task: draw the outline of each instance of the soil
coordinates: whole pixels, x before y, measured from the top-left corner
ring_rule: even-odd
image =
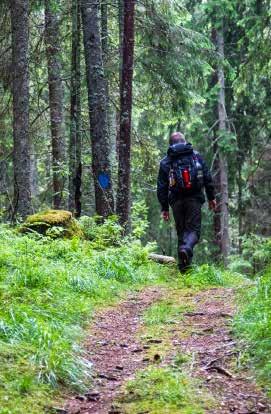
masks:
[[[271,413],[271,403],[256,385],[254,381],[251,373],[239,368],[239,357],[242,350],[232,335],[231,320],[236,309],[233,304],[234,293],[233,289],[224,289],[218,288],[202,292],[196,295],[193,300],[196,305],[196,312],[186,315],[184,323],[193,329],[191,335],[187,338],[180,341],[181,348],[186,351],[195,356],[193,367],[191,374],[202,379],[209,392],[219,404],[217,408],[208,411],[209,414],[227,414],[231,413],[240,414],[250,414]]]
[[[208,410],[206,414],[252,414],[271,413],[271,403],[260,389],[256,386],[251,373],[239,368],[240,345],[233,336],[231,322],[235,309],[233,302],[234,294],[233,289],[213,288],[196,294],[189,299],[194,306],[193,311],[185,313],[183,318],[173,329],[171,354],[163,363],[170,361],[174,354],[182,352],[192,355],[189,371],[191,376],[200,379],[205,389],[216,401],[217,407]],[[119,409],[114,409],[113,403],[124,382],[133,377],[134,373],[139,369],[146,366],[147,360],[144,356],[144,346],[137,338],[137,334],[142,325],[140,317],[145,309],[166,295],[165,289],[152,287],[128,298],[119,305],[97,314],[93,327],[86,343],[86,350],[93,365],[95,374],[92,388],[84,395],[78,395],[71,398],[66,403],[64,412],[68,414],[123,414]],[[190,333],[184,337],[180,335],[180,330],[185,330]]]
[[[65,409],[68,414],[118,414],[111,406],[114,399],[123,382],[131,378],[136,371],[144,366],[144,350],[142,346],[136,338],[137,331],[139,330],[141,325],[140,316],[146,308],[150,306],[161,298],[163,294],[163,288],[148,288],[136,295],[129,296],[126,300],[119,305],[97,314],[94,325],[86,342],[86,350],[93,365],[95,374],[92,388],[87,394],[75,396],[67,402]]]

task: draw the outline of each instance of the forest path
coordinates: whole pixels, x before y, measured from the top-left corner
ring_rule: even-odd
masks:
[[[91,390],[84,395],[75,396],[66,402],[65,411],[69,414],[102,414],[173,413],[173,411],[152,409],[150,404],[149,409],[142,411],[136,404],[136,392],[131,406],[131,394],[127,400],[126,382],[134,377],[135,373],[149,366],[173,367],[176,355],[189,355],[189,360],[183,367],[188,376],[199,383],[201,391],[210,398],[211,403],[203,403],[200,411],[188,411],[194,414],[204,413],[213,414],[250,414],[271,413],[271,404],[254,382],[251,373],[241,370],[239,366],[240,347],[233,336],[231,322],[235,311],[234,300],[234,290],[229,288],[214,288],[198,292],[160,287],[149,287],[137,294],[130,295],[125,301],[116,306],[97,314],[92,330],[86,341],[85,346],[94,367],[95,377]],[[144,316],[148,310],[163,303],[167,305],[168,312],[175,315],[174,319],[163,316],[160,322],[153,320],[154,330],[146,330]],[[174,410],[174,413],[187,413],[181,409]],[[155,329],[159,326],[160,335],[155,335]]]
[[[141,324],[140,317],[143,311],[163,296],[164,288],[152,287],[145,289],[138,294],[132,294],[122,303],[107,310],[99,312],[96,316],[90,335],[88,335],[85,346],[94,368],[94,380],[92,389],[84,395],[80,396],[76,396],[68,401],[65,407],[68,414],[92,414],[115,413],[111,406],[117,392],[122,384],[144,365],[142,354],[144,350],[136,336]]]

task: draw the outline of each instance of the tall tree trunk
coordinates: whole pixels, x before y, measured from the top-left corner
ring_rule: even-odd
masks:
[[[12,42],[12,69],[13,67],[12,80],[13,108],[13,139],[14,145],[13,154],[14,176],[14,194],[13,217],[20,216],[23,218],[31,212],[31,189],[30,156],[29,121],[29,82],[28,51],[29,29],[28,23],[29,5],[28,0],[10,0]]]
[[[126,229],[128,232],[130,213],[130,181],[131,159],[131,125],[132,103],[132,91],[133,69],[134,45],[134,26],[135,4],[135,0],[124,0],[124,24],[123,47],[123,59],[122,68],[121,91],[120,114],[119,159],[118,182],[117,203],[117,207],[116,211],[120,218],[120,222]]]
[[[87,77],[90,125],[90,131],[92,146],[92,169],[94,180],[96,213],[103,217],[106,217],[114,212],[114,206],[112,186],[109,139],[108,135],[107,112],[107,105],[106,84],[103,65],[102,54],[102,47],[99,20],[100,4],[99,0],[81,0],[82,23],[83,27],[85,56]]]
[[[123,54],[123,42],[124,20],[124,0],[118,0],[118,16],[119,38],[119,85],[120,101],[121,99],[121,87],[122,76]],[[117,110],[116,115],[116,126],[117,124],[116,133],[116,160],[118,164],[119,154],[120,130],[120,110]]]
[[[107,126],[109,137],[109,142],[111,145],[110,126],[110,111],[109,90],[108,67],[108,52],[109,54],[108,45],[108,6],[107,1],[109,0],[102,0],[101,3],[101,30],[102,52],[103,64],[105,75],[105,85],[106,93],[107,115],[107,120],[108,124]]]
[[[63,133],[63,88],[61,76],[61,65],[60,52],[61,48],[60,43],[60,37],[59,18],[58,14],[55,10],[55,4],[54,0],[45,0],[45,34],[46,50],[48,65],[49,104],[50,106],[51,131],[52,145],[52,158],[53,180],[53,206],[57,209],[63,205],[64,178],[65,156],[65,143]]]
[[[69,157],[69,210],[74,212],[75,216],[79,217],[81,213],[81,178],[82,174],[81,151],[81,79],[80,56],[80,44],[81,38],[80,33],[81,29],[80,6],[80,0],[72,0],[72,54],[71,77],[71,89],[70,130]]]
[[[219,61],[217,69],[217,80],[219,87],[217,106],[218,124],[217,136],[215,138],[214,148],[215,154],[215,160],[214,164],[215,174],[214,178],[215,180],[216,193],[218,198],[218,205],[216,213],[214,217],[214,224],[216,243],[219,249],[220,257],[226,264],[230,249],[229,231],[228,194],[228,167],[226,158],[219,149],[217,141],[225,132],[227,128],[226,123],[227,118],[225,102],[225,82],[223,65],[224,57],[224,43],[223,28],[219,29],[213,29],[212,37],[216,47],[219,57]]]

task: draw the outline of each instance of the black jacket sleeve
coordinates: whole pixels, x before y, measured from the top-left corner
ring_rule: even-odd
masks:
[[[203,177],[204,185],[208,201],[211,201],[215,199],[215,192],[213,180],[211,173],[206,163],[201,156],[200,159],[202,165],[203,173]]]
[[[159,201],[161,205],[161,210],[163,211],[167,211],[169,210],[168,191],[169,183],[168,174],[166,170],[163,167],[162,163],[160,163],[160,165],[157,183],[157,196]]]

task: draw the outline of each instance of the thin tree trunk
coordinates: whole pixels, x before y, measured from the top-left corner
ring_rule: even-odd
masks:
[[[214,217],[214,224],[216,243],[219,249],[220,256],[226,264],[230,249],[229,230],[228,196],[228,169],[226,157],[221,152],[217,143],[217,136],[216,138],[216,142],[214,146],[214,150],[216,155],[214,166],[215,172],[215,180],[216,192],[218,199],[218,205],[216,213]],[[225,102],[225,82],[223,66],[224,56],[224,45],[223,28],[218,29],[213,29],[212,37],[217,49],[219,56],[219,61],[217,71],[217,80],[219,87],[217,107],[218,119],[218,136],[223,135],[227,128],[226,123],[227,116]]]
[[[13,217],[18,216],[24,217],[31,213],[31,194],[30,149],[29,126],[29,78],[28,55],[29,28],[28,23],[29,5],[28,0],[10,0],[12,42],[12,66],[13,70],[12,75],[13,113],[13,141],[14,145],[13,154],[14,178],[14,194]]]
[[[53,206],[57,209],[63,205],[64,178],[65,158],[65,145],[63,133],[63,88],[61,76],[61,67],[60,52],[61,48],[60,43],[60,37],[59,18],[58,14],[55,10],[55,2],[52,0],[45,0],[45,37],[48,66],[49,103],[50,107],[51,128],[52,146],[52,158],[53,180]]]
[[[110,109],[109,90],[108,67],[108,52],[109,54],[108,45],[108,6],[107,1],[109,0],[102,0],[101,3],[101,30],[102,52],[103,64],[105,75],[105,84],[106,94],[107,116],[107,126],[109,137],[109,141],[111,145],[110,128]]]
[[[81,151],[81,79],[80,56],[80,44],[81,38],[80,34],[81,28],[80,19],[80,0],[72,0],[72,54],[71,77],[71,88],[70,131],[69,156],[69,210],[74,212],[75,216],[79,217],[81,213],[81,178],[82,174]]]
[[[103,65],[102,54],[102,46],[99,19],[100,4],[99,0],[81,0],[82,23],[83,27],[85,56],[87,77],[90,125],[90,132],[92,143],[92,169],[94,180],[96,213],[103,217],[106,217],[114,212],[114,206],[112,186],[109,139],[108,135],[107,112],[107,105],[106,84]]]
[[[122,75],[123,53],[123,41],[124,19],[124,0],[118,0],[118,15],[119,37],[119,88],[120,98],[121,96],[121,87]],[[116,123],[117,127],[116,132],[116,160],[118,164],[119,155],[119,151],[120,131],[120,108],[116,113]]]
[[[124,25],[123,48],[123,59],[122,68],[121,91],[120,114],[119,159],[118,181],[117,204],[117,213],[120,219],[120,223],[128,230],[129,226],[130,212],[130,181],[131,159],[131,125],[132,103],[132,91],[133,69],[134,45],[134,26],[135,0],[124,0]]]

